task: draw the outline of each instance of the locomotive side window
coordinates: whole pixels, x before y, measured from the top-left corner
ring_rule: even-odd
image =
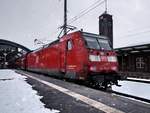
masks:
[[[70,39],[67,43],[67,50],[72,50],[72,43]]]

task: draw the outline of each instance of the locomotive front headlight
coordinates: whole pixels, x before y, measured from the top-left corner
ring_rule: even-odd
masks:
[[[96,66],[91,66],[90,69],[92,71],[96,71]]]
[[[109,56],[107,57],[108,61],[109,62],[117,62],[117,57],[115,56]]]
[[[96,55],[89,55],[89,60],[92,61],[101,61],[100,56]]]

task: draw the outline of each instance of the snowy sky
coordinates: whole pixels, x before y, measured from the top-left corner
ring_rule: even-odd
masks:
[[[50,40],[48,41],[55,40],[58,33],[58,27],[63,24],[63,0],[0,0],[0,39],[5,39],[13,41],[23,45],[31,49],[38,47],[34,45],[34,39],[37,38],[43,41]],[[108,12],[113,15],[114,23],[114,47],[120,47],[129,45],[133,45],[143,43],[150,43],[150,13],[149,9],[150,5],[150,0],[108,0]],[[79,29],[83,28],[84,31],[92,32],[98,34],[98,18],[104,11],[104,4],[93,10],[92,11],[75,22],[71,24],[75,26]],[[98,0],[68,0],[68,19],[69,19],[79,14],[80,12],[88,7],[92,4]]]

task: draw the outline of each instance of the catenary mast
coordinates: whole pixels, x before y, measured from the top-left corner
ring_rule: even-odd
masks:
[[[64,0],[64,27],[63,25],[64,31],[64,35],[68,34],[67,33],[67,0]]]

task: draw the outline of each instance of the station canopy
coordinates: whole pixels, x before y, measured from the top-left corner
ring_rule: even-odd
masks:
[[[140,44],[142,45],[128,46],[129,47],[116,48],[115,51],[120,55],[126,54],[130,54],[143,53],[150,52],[150,44]]]
[[[11,41],[0,39],[0,68],[15,68],[15,64],[14,66],[15,63],[14,63],[16,59],[20,57],[28,52],[30,52],[30,49],[27,48],[21,45]]]

